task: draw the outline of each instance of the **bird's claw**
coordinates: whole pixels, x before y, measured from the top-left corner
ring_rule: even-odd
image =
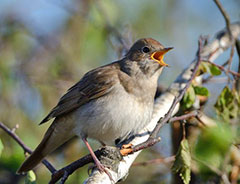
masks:
[[[126,145],[122,145],[120,152],[122,156],[126,156],[132,153],[133,153],[132,145],[133,146],[132,144],[124,144]]]
[[[94,164],[97,164],[95,166],[91,166],[88,170],[88,175],[89,173],[89,171],[92,169],[94,169],[94,167],[97,167],[98,169],[101,173],[104,172],[107,174],[111,181],[114,181],[111,175],[104,165],[100,163],[100,161]]]

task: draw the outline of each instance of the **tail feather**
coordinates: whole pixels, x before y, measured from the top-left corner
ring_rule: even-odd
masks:
[[[42,141],[39,145],[34,151],[24,162],[18,170],[17,173],[19,174],[23,174],[29,171],[30,170],[31,170],[39,164],[43,159],[46,155],[47,154],[43,154],[43,151],[45,142]]]
[[[20,167],[17,172],[18,174],[22,174],[27,172],[31,170],[39,164],[43,159],[46,156],[52,152],[61,145],[73,137],[72,130],[73,129],[66,129],[62,127],[62,122],[53,122],[45,134],[43,139],[41,142],[34,151],[24,162]]]

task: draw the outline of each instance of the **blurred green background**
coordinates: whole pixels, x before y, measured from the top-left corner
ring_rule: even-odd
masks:
[[[40,141],[49,123],[39,126],[37,125],[42,119],[56,104],[61,95],[91,69],[118,59],[120,55],[119,49],[121,46],[114,33],[108,29],[110,24],[125,37],[132,41],[144,37],[151,37],[158,40],[165,46],[173,46],[174,50],[168,53],[165,60],[171,67],[166,69],[160,79],[161,86],[167,87],[177,77],[184,67],[188,66],[194,57],[197,49],[197,42],[199,35],[204,34],[212,35],[225,26],[225,22],[213,1],[205,0],[147,0],[118,0],[114,1],[108,0],[97,1],[91,0],[33,0],[24,0],[20,1],[14,0],[0,0],[0,121],[12,128],[19,126],[16,132],[29,147],[34,148]],[[4,146],[0,160],[0,183],[24,183],[24,177],[16,176],[15,172],[24,159],[23,150],[7,134],[0,129],[0,137]],[[169,165],[160,164],[158,165],[149,165],[142,167],[132,167],[125,183],[170,183]],[[71,162],[88,153],[81,141],[75,139],[52,154],[49,158],[55,166],[59,168]],[[139,157],[136,162],[149,160],[163,156],[171,156],[170,128],[166,125],[161,132],[162,140],[160,144],[144,151]],[[232,21],[239,20],[240,0],[222,0],[223,5],[230,15]],[[226,83],[220,83],[208,86],[211,91],[212,97],[206,110],[210,116],[215,116],[211,104],[215,103],[217,97]],[[67,183],[81,183],[87,176],[87,166],[80,169],[69,178]],[[37,183],[48,183],[51,174],[40,164],[37,170]],[[220,64],[226,61],[229,56],[228,51],[216,61]],[[233,69],[237,67],[237,55],[233,59]],[[97,149],[99,144],[92,142]]]

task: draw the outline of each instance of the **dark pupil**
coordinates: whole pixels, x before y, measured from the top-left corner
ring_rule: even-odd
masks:
[[[142,49],[144,53],[147,53],[151,50],[147,47],[143,47],[143,49]]]

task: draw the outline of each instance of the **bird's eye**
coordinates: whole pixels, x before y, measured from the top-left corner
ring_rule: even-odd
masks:
[[[150,49],[149,48],[145,46],[145,47],[142,48],[142,50],[145,54],[146,53],[150,52]]]

